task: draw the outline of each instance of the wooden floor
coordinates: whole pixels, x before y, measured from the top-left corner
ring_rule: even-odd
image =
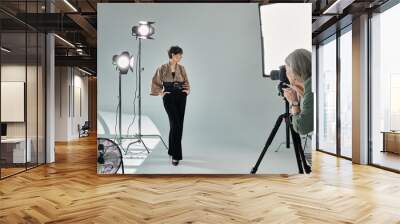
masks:
[[[377,152],[375,151],[373,156],[373,160],[374,164],[375,164],[393,169],[398,170],[400,170],[400,154],[397,154],[389,152],[383,152],[379,151]]]
[[[215,224],[236,223],[382,223],[400,223],[400,175],[372,167],[353,165],[348,161],[321,153],[315,153],[313,164],[314,171],[312,175],[278,176],[112,176],[101,177],[96,175],[96,143],[94,138],[87,138],[81,141],[57,145],[56,164],[43,166],[0,181],[0,223],[139,223],[211,223]]]
[[[5,177],[21,172],[25,171],[26,169],[25,167],[21,168],[3,168],[5,167],[1,168],[1,176],[2,178]]]

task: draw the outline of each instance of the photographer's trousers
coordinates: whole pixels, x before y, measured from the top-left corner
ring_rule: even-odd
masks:
[[[164,107],[168,115],[169,119],[170,126],[169,139],[169,147],[168,154],[171,155],[174,160],[182,160],[182,144],[181,144],[183,129],[185,111],[187,94],[179,91],[178,93],[171,93],[164,95],[163,100]]]

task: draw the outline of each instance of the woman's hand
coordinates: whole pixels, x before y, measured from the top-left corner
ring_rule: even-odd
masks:
[[[285,98],[286,98],[289,103],[296,102],[300,101],[298,99],[297,92],[292,86],[288,85],[288,88],[283,88],[284,93],[283,93]]]
[[[299,84],[296,84],[288,86],[290,87],[296,91],[300,96],[304,96],[304,85]]]
[[[183,85],[183,89],[185,89],[181,91],[187,94],[185,95],[189,95],[189,87],[190,89],[189,84],[185,83]]]

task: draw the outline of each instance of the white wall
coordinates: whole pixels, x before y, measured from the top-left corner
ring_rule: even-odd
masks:
[[[25,79],[26,77],[26,71],[29,74],[27,75],[36,74],[36,67],[32,66],[28,66],[15,64],[10,64],[6,65],[1,65],[1,81],[5,82],[10,81],[24,82],[27,83]],[[7,129],[7,133],[9,137],[25,137],[25,130],[26,122],[7,122],[8,126]],[[28,109],[27,108],[28,128],[28,138],[31,130],[36,130],[36,119],[37,121],[36,113],[32,113],[32,108]],[[31,102],[35,102],[33,106],[36,108],[36,88],[27,88],[27,105],[30,106]],[[29,85],[36,85],[36,81],[30,80],[28,76]],[[10,108],[1,108],[1,110],[7,110]],[[24,108],[21,109],[24,110]]]
[[[3,64],[1,67],[1,82],[24,82],[26,86],[26,105],[25,107],[25,99],[21,108],[2,107],[1,109],[3,113],[12,113],[14,112],[9,110],[23,110],[18,112],[26,115],[26,121],[24,117],[22,122],[7,122],[7,137],[11,138],[15,137],[19,138],[27,136],[31,143],[30,147],[32,152],[32,161],[36,162],[36,158],[38,158],[40,163],[44,163],[45,156],[44,155],[45,146],[44,137],[45,133],[44,128],[45,123],[43,111],[44,109],[44,94],[45,90],[43,88],[44,84],[43,80],[44,76],[43,70],[41,66],[34,66],[14,63],[12,64]],[[8,95],[2,95],[2,98],[8,98]],[[2,92],[4,94],[3,89]]]
[[[259,146],[264,144],[266,134],[272,127],[275,120],[284,109],[282,101],[277,95],[276,87],[277,83],[262,78],[262,67],[259,8],[257,4],[106,4],[98,4],[99,13],[98,20],[98,111],[109,111],[114,112],[118,101],[118,76],[111,62],[112,55],[121,53],[124,49],[136,54],[137,50],[137,42],[130,34],[132,26],[140,20],[148,20],[156,22],[155,26],[156,30],[155,39],[143,41],[142,48],[142,65],[145,69],[142,75],[143,114],[149,116],[159,129],[163,136],[168,136],[169,126],[168,119],[160,97],[149,96],[151,80],[157,67],[168,62],[167,49],[173,45],[178,45],[182,47],[184,52],[181,64],[185,66],[192,89],[191,93],[188,98],[185,119],[185,137],[183,141],[189,142],[189,138],[193,138],[193,142],[198,140],[200,136],[210,142],[226,144],[227,139],[244,144],[257,145],[252,147],[259,151]],[[134,92],[135,75],[130,73],[123,77],[123,94],[122,98],[123,112],[132,114],[133,108],[132,103]],[[243,142],[243,132],[252,135]],[[120,19],[119,25],[115,27],[115,19],[117,15]],[[114,123],[108,125],[114,128]],[[118,34],[118,42],[115,35]],[[126,123],[131,121],[122,121]]]
[[[56,126],[55,141],[67,141],[79,138],[78,128],[78,124],[83,125],[84,122],[88,120],[88,78],[77,69],[69,67],[56,67],[55,98],[55,114]],[[80,115],[78,106],[79,95],[78,90],[80,90],[81,98],[80,96],[82,113]]]

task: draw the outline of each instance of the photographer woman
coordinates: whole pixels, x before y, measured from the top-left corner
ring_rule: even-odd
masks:
[[[297,49],[287,56],[285,60],[287,76],[291,85],[284,89],[284,96],[288,101],[290,105],[292,117],[292,121],[293,127],[298,134],[305,135],[311,133],[313,130],[313,112],[314,107],[313,102],[313,96],[311,82],[311,52],[307,50],[303,49]]]
[[[170,125],[169,140],[169,148],[168,153],[172,158],[172,164],[177,166],[182,158],[182,144],[181,144],[186,103],[186,98],[189,94],[190,90],[190,86],[184,66],[177,64],[182,60],[183,49],[177,46],[173,46],[168,50],[169,62],[160,66],[157,70],[152,80],[150,95],[157,96],[162,96],[164,107],[168,115]]]

